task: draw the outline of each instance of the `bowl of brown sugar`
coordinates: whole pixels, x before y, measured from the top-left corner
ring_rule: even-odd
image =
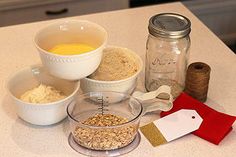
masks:
[[[130,94],[135,88],[137,83],[137,79],[142,69],[143,65],[142,59],[134,52],[131,50],[126,48],[114,46],[109,46],[103,50],[103,55],[102,60],[99,66],[96,71],[89,76],[81,80],[81,88],[84,92],[101,91],[112,91],[124,93],[128,93]]]

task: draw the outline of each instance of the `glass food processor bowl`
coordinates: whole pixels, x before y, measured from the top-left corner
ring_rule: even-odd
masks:
[[[94,150],[113,150],[124,147],[130,144],[135,138],[138,132],[139,124],[141,116],[142,116],[143,108],[140,102],[136,99],[128,94],[115,92],[91,92],[84,94],[80,95],[75,101],[70,103],[67,108],[67,113],[69,118],[70,124],[70,130],[72,134],[74,141],[81,146]]]

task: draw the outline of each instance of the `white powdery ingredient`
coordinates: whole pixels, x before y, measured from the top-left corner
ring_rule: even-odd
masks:
[[[51,86],[47,86],[43,84],[40,84],[39,86],[30,90],[25,92],[20,98],[21,100],[26,102],[38,104],[54,102],[62,99],[66,97],[61,91],[57,90],[53,87]]]

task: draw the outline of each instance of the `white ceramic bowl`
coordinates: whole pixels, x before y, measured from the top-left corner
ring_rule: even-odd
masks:
[[[99,25],[88,21],[78,20],[71,20],[65,21],[55,23],[48,26],[42,29],[36,34],[35,39],[35,45],[39,52],[41,60],[43,64],[48,70],[51,74],[60,78],[71,80],[77,80],[85,77],[89,75],[95,71],[99,65],[101,60],[102,55],[102,51],[106,45],[107,41],[107,33],[105,29]],[[95,50],[86,53],[75,55],[62,55],[54,54],[47,51],[56,45],[60,44],[64,44],[66,43],[82,43],[87,44],[96,48]]]
[[[107,91],[113,91],[117,92],[126,93],[130,94],[135,88],[137,83],[137,79],[143,67],[143,63],[142,60],[136,53],[129,49],[115,46],[110,46],[107,48],[118,49],[119,49],[126,52],[127,53],[131,54],[135,59],[139,67],[138,71],[133,75],[125,79],[113,81],[105,81],[95,80],[87,77],[83,79],[81,79],[81,89],[86,93],[90,92]]]
[[[21,70],[12,75],[9,79],[7,83],[7,88],[12,99],[16,106],[18,116],[24,120],[32,124],[39,125],[48,125],[56,123],[62,120],[67,116],[66,109],[67,105],[76,97],[76,94],[79,89],[79,81],[70,81],[57,78],[52,76],[47,73],[45,69],[41,66],[35,65],[37,66],[28,67]],[[52,86],[59,90],[63,92],[67,97],[61,100],[54,102],[42,104],[37,104],[25,102],[19,99],[20,96],[27,91],[39,85],[41,83]]]

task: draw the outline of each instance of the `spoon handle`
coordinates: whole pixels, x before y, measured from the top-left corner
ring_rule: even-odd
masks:
[[[159,110],[164,111],[169,111],[173,106],[173,97],[171,93],[171,89],[170,86],[165,85],[161,85],[157,90],[151,92],[145,93],[138,91],[134,92],[132,96],[137,99],[142,103],[143,109],[142,115],[146,114],[146,113],[155,111]],[[170,97],[167,99],[160,99],[156,97],[160,94],[163,93],[164,93],[168,95]]]

